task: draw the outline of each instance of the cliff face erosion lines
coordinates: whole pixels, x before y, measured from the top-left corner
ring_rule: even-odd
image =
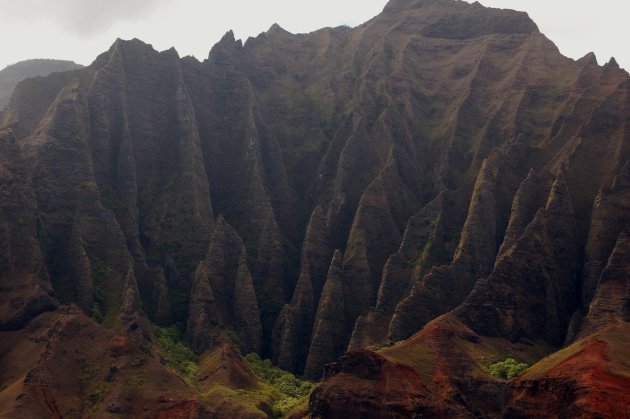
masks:
[[[63,333],[106,342],[119,357],[142,353],[148,366],[143,382],[173,375],[152,351],[153,326],[185,325],[183,338],[199,356],[232,345],[244,353],[257,352],[284,369],[318,380],[326,367],[350,349],[372,347],[413,338],[382,353],[351,352],[327,372],[323,386],[314,392],[310,411],[323,415],[343,414],[344,404],[330,398],[347,388],[379,391],[358,381],[388,382],[401,373],[417,404],[400,406],[400,415],[423,411],[439,415],[526,411],[536,380],[557,393],[577,394],[581,382],[552,384],[572,371],[566,357],[509,387],[488,377],[485,367],[504,354],[516,353],[531,364],[566,345],[581,354],[599,353],[612,366],[604,373],[628,380],[628,365],[614,355],[627,350],[627,323],[630,319],[630,109],[630,77],[613,60],[600,67],[592,53],[577,61],[565,58],[524,13],[447,0],[392,0],[380,15],[355,28],[327,28],[308,34],[292,35],[276,25],[242,44],[229,31],[202,62],[170,50],[159,52],[138,40],[117,41],[87,68],[22,81],[0,117],[0,328],[4,338],[2,364],[18,356],[10,349],[40,329],[57,338],[52,346],[29,344],[30,360],[11,372],[0,373],[0,403],[8,413],[38,405],[37,412],[61,411],[73,402],[45,391],[51,384],[50,360],[62,354]],[[212,403],[182,380],[168,407],[212,414]],[[480,404],[462,378],[483,380],[484,391],[505,396],[493,406]],[[23,392],[38,402],[9,401],[11,395]],[[88,395],[75,379],[72,396],[85,399]],[[355,365],[373,365],[370,375],[359,377]],[[48,368],[35,385],[27,375]],[[589,402],[576,397],[576,415]],[[228,357],[239,371],[248,369],[233,356]]]

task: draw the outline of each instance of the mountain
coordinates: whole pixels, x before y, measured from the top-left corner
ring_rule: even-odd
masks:
[[[5,108],[9,103],[10,97],[16,85],[21,81],[29,77],[46,76],[54,72],[61,72],[79,69],[84,67],[71,61],[44,59],[33,59],[16,63],[8,66],[0,71],[0,109]]]
[[[577,61],[562,56],[525,13],[484,7],[455,0],[391,0],[380,15],[355,28],[327,28],[308,34],[292,35],[277,25],[243,44],[229,31],[202,62],[170,50],[159,52],[139,40],[118,40],[87,68],[22,81],[0,117],[0,354],[0,413],[11,416],[50,417],[116,414],[157,417],[263,417],[291,412],[297,417],[415,417],[518,417],[556,415],[619,417],[628,410],[630,292],[628,250],[630,227],[630,76],[613,60],[600,67],[592,53]],[[293,403],[301,392],[277,393],[277,380],[306,389],[284,373],[262,373],[238,355],[254,352],[285,370],[323,382],[311,394],[308,406]],[[512,380],[493,376],[491,370],[508,357],[532,366]]]

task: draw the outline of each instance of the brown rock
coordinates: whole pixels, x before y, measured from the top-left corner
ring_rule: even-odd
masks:
[[[369,418],[376,418],[385,416],[395,418],[405,418],[432,414],[430,397],[426,388],[419,377],[410,369],[395,365],[376,353],[365,351],[350,351],[337,362],[327,366],[324,373],[324,382],[312,393],[309,404],[311,416],[317,418],[338,418],[350,416],[357,416]]]
[[[576,228],[569,194],[562,172],[557,177],[550,192],[545,208],[541,208],[512,248],[498,261],[491,275],[486,279],[480,280],[464,303],[454,312],[476,332],[485,336],[501,336],[513,341],[523,338],[535,339],[543,338],[553,345],[561,345],[565,340],[570,317],[577,304],[577,263]]]
[[[243,353],[260,352],[262,345],[262,334],[259,311],[253,281],[248,268],[245,248],[239,236],[220,215],[205,259],[198,265],[193,281],[190,300],[187,334],[194,350],[199,353],[212,349],[229,340],[227,330],[233,330],[239,338],[238,345]]]
[[[19,329],[42,312],[54,310],[59,303],[54,297],[52,286],[37,237],[37,205],[26,164],[12,130],[1,130],[0,135],[0,330],[7,330]]]
[[[151,325],[144,316],[159,324],[188,321],[188,336],[200,352],[231,339],[241,340],[241,351],[257,350],[285,367],[315,377],[350,345],[355,347],[408,338],[437,317],[457,308],[458,325],[443,328],[458,339],[433,341],[438,355],[446,344],[459,346],[445,358],[453,359],[495,339],[497,352],[530,342],[534,347],[563,344],[571,314],[575,314],[569,341],[580,332],[580,320],[593,308],[588,324],[627,318],[630,303],[619,297],[627,219],[624,166],[630,159],[628,127],[630,80],[613,59],[602,68],[590,54],[577,62],[562,56],[525,14],[448,0],[392,0],[381,15],[355,28],[331,28],[295,36],[277,26],[242,44],[229,32],[203,63],[172,50],[159,52],[138,40],[116,42],[90,66],[78,71],[25,80],[17,86],[11,105],[0,114],[0,314],[2,329],[22,329],[57,306],[52,294],[63,304],[79,303],[88,314],[103,314],[103,325],[125,332],[150,354]],[[480,399],[503,387],[476,375],[480,388],[436,376],[449,401]],[[202,414],[204,406],[188,390],[173,398],[174,414]],[[465,357],[437,371],[484,371],[482,360]],[[446,411],[481,416],[483,411],[499,415],[500,399],[490,410],[481,403]],[[106,401],[132,417],[137,411],[116,399]],[[51,398],[78,407],[83,400],[67,400],[56,394]],[[35,404],[51,414],[46,404]]]
[[[344,352],[347,344],[346,338],[347,334],[346,327],[344,291],[342,267],[342,253],[337,250],[333,258],[318,307],[314,325],[312,341],[306,362],[305,375],[310,378],[320,378],[324,365],[333,361]]]
[[[622,321],[630,321],[626,307],[630,298],[630,265],[628,261],[630,257],[630,236],[626,233],[620,233],[619,237],[606,266],[601,275],[594,298],[589,306],[589,310],[580,327],[579,339],[590,335],[612,324]]]

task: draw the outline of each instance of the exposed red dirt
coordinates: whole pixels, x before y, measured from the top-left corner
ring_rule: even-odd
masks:
[[[452,381],[453,376],[469,375],[471,368],[474,363],[468,354],[458,345],[458,341],[475,339],[474,333],[449,315],[441,317],[430,323],[421,331],[406,341],[390,349],[384,351],[383,355],[393,362],[410,366],[426,380],[431,382],[433,391],[437,391],[439,399],[444,397],[453,390]]]
[[[604,341],[596,340],[589,344],[580,352],[557,365],[548,372],[547,376],[553,378],[564,378],[576,381],[579,388],[576,403],[587,411],[597,413],[604,417],[618,417],[624,405],[630,410],[630,379],[607,372],[608,360],[606,354],[608,344]]]
[[[381,400],[379,391],[389,391],[390,387],[398,386],[397,400],[404,400],[404,386],[396,380],[405,381],[423,396],[415,400],[415,414],[420,413],[434,417],[528,417],[625,418],[630,404],[630,379],[613,373],[624,370],[623,357],[625,341],[619,339],[626,333],[624,328],[605,331],[576,345],[582,345],[575,353],[560,361],[549,360],[531,369],[542,372],[512,381],[498,380],[485,374],[478,366],[479,357],[491,352],[497,342],[477,336],[460,322],[446,315],[429,324],[423,330],[407,341],[384,351],[383,355],[388,361],[379,366],[379,355],[351,352],[339,362],[329,366],[322,386],[316,390],[311,401],[311,408],[322,417],[339,417],[370,403],[365,401]],[[545,348],[531,347],[532,355]],[[410,371],[415,380],[406,375],[405,371]],[[507,340],[502,347],[509,347]]]
[[[430,397],[430,393],[418,375],[411,368],[395,365],[377,353],[361,350],[347,352],[338,362],[326,366],[324,384],[317,388],[311,397],[310,408],[313,417],[335,418],[340,417],[362,417],[369,418],[388,417],[403,418],[430,413],[433,403]]]
[[[56,418],[67,417],[104,417],[110,414],[122,414],[131,417],[193,418],[214,416],[209,408],[196,398],[195,390],[183,379],[161,364],[158,354],[145,344],[143,332],[124,332],[122,328],[117,333],[103,328],[88,318],[77,307],[70,307],[62,312],[42,314],[28,324],[26,328],[19,331],[1,333],[0,352],[6,354],[0,361],[0,382],[9,386],[0,395],[0,417]]]
[[[127,338],[121,335],[113,337],[110,347],[110,351],[111,357],[116,358],[121,356],[128,351],[127,344]]]
[[[174,405],[165,409],[158,411],[157,414],[156,419],[196,419],[200,417],[198,413],[199,411],[199,405],[197,401],[192,400],[190,401],[185,401]]]

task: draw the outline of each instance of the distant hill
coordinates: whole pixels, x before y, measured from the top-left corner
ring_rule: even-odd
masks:
[[[46,59],[33,59],[24,61],[11,65],[0,71],[0,109],[4,108],[8,103],[14,88],[20,81],[30,77],[41,76],[45,76],[55,72],[62,72],[82,68],[82,66],[71,61]]]

